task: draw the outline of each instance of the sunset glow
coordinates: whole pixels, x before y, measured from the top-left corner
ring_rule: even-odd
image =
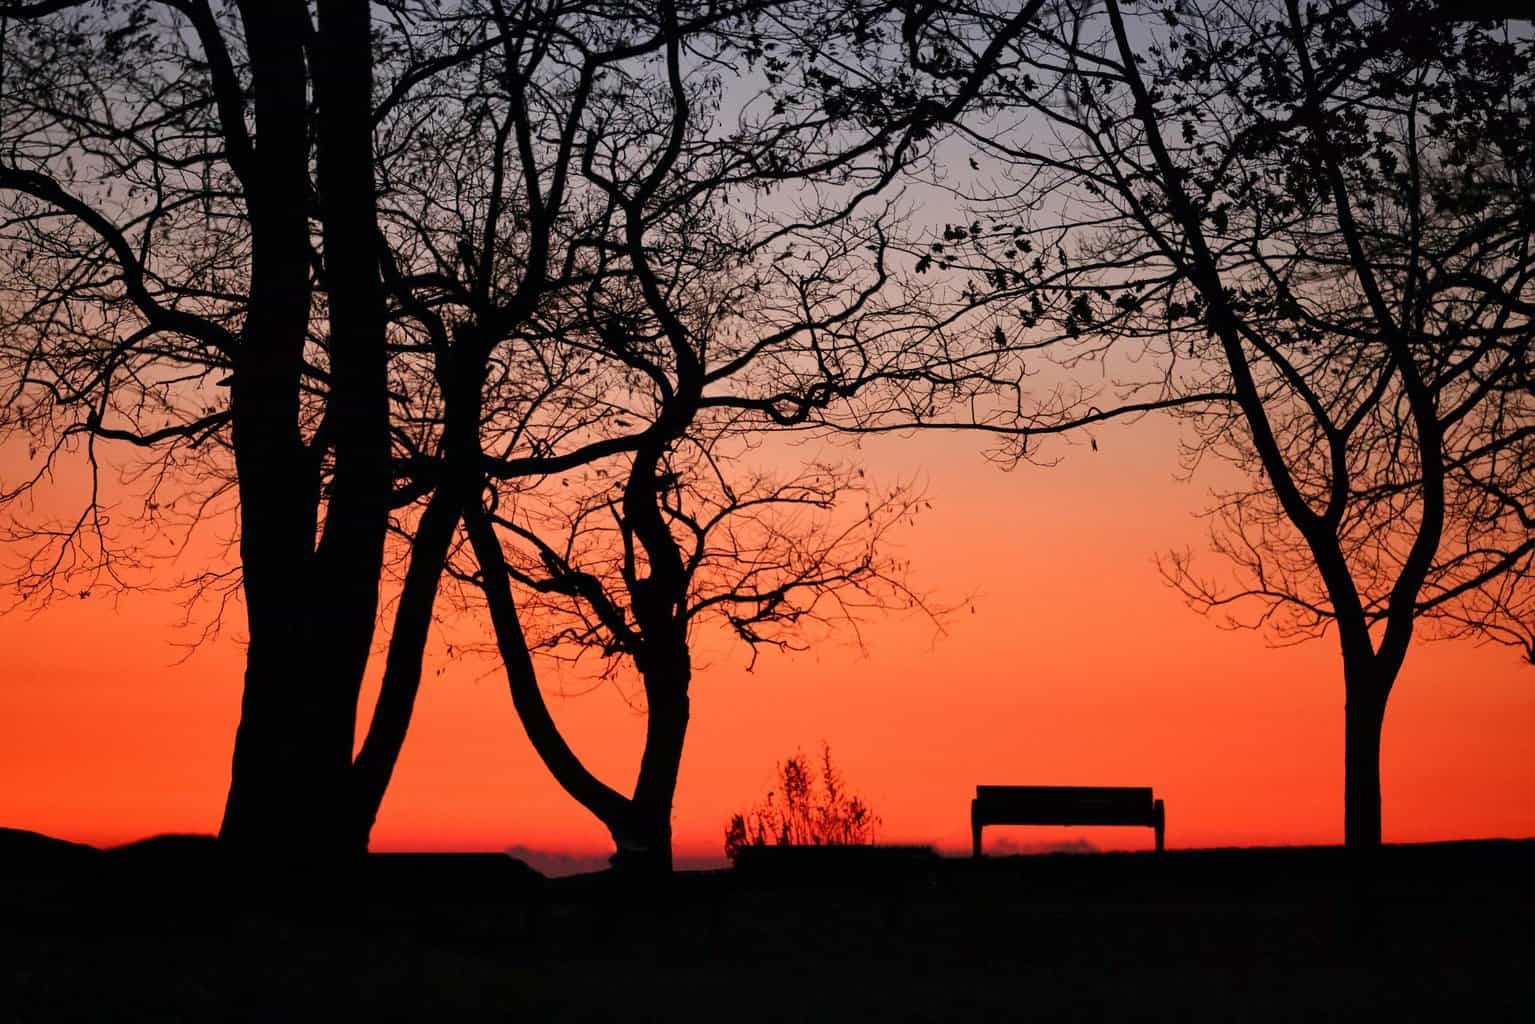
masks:
[[[1336,645],[1330,638],[1283,650],[1190,612],[1155,572],[1156,552],[1204,543],[1198,512],[1209,482],[1176,483],[1172,428],[1149,423],[1098,433],[1099,451],[1078,445],[1058,467],[1001,472],[980,457],[972,441],[950,435],[879,439],[859,453],[877,479],[924,478],[934,507],[900,536],[917,585],[949,600],[976,595],[939,637],[921,617],[895,616],[868,624],[862,652],[849,640],[798,656],[764,655],[750,674],[741,649],[704,642],[674,819],[679,863],[721,862],[725,821],[768,789],[777,760],[828,742],[849,783],[883,817],[885,841],[931,843],[954,853],[968,848],[968,802],[976,784],[1151,785],[1167,803],[1169,848],[1337,843],[1342,839],[1342,693]],[[233,631],[177,666],[180,607],[166,595],[65,599],[39,613],[0,616],[0,822],[76,840],[110,845],[161,832],[214,832],[220,820],[239,705],[242,659]],[[420,704],[373,838],[374,850],[497,850],[510,847],[604,857],[612,848],[604,829],[554,783],[528,744],[494,662],[445,655],[440,631],[430,646]],[[1535,721],[1535,672],[1506,648],[1416,641],[1386,717],[1382,768],[1386,842],[1535,835],[1535,760],[1527,755]],[[557,697],[560,680],[544,672],[552,710],[592,769],[620,790],[630,786],[641,739],[641,718],[609,684],[583,696]],[[987,849],[1032,849],[1081,839],[1100,849],[1151,847],[1148,828],[988,830]]]

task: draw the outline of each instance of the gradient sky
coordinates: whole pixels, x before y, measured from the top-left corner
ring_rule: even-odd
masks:
[[[849,784],[883,816],[883,839],[968,848],[968,801],[976,784],[1151,785],[1167,803],[1169,847],[1341,842],[1343,689],[1334,640],[1275,650],[1258,633],[1229,632],[1188,610],[1151,564],[1155,552],[1202,542],[1201,508],[1211,480],[1176,483],[1172,427],[1149,421],[1098,433],[1100,451],[1072,447],[1059,467],[1002,472],[979,457],[975,440],[949,435],[878,439],[859,454],[876,479],[921,474],[935,507],[900,537],[917,583],[944,598],[976,597],[940,637],[924,620],[897,616],[868,627],[862,652],[852,642],[794,656],[765,654],[749,674],[743,650],[709,645],[693,684],[693,719],[674,815],[679,857],[719,858],[726,819],[769,789],[778,759],[828,743]],[[164,594],[72,599],[37,614],[0,617],[0,824],[104,845],[165,831],[211,832],[219,824],[239,703],[240,649],[230,634],[177,666],[177,605]],[[1384,834],[1387,842],[1535,835],[1535,671],[1504,647],[1417,642],[1390,703],[1383,742]],[[554,784],[525,739],[495,664],[446,656],[435,637],[415,721],[374,835],[374,848],[608,852],[606,831]],[[606,780],[627,791],[637,765],[643,722],[612,686],[565,698],[582,680],[549,678],[552,709],[577,749]],[[988,840],[1026,847],[1083,838],[1101,848],[1149,848],[1150,829],[989,829]]]

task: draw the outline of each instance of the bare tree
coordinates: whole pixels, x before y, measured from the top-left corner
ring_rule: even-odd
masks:
[[[1023,350],[1047,347],[1062,361],[1151,368],[1108,395],[1061,389],[1028,407],[1002,403],[962,425],[1015,437],[1015,457],[1033,437],[1159,407],[1177,409],[1192,426],[1191,462],[1209,454],[1233,460],[1261,484],[1220,497],[1212,515],[1216,548],[1240,570],[1234,591],[1197,576],[1186,555],[1166,563],[1167,576],[1206,611],[1256,602],[1255,624],[1286,640],[1335,631],[1342,652],[1346,710],[1345,840],[1353,848],[1380,844],[1379,744],[1386,704],[1420,618],[1491,594],[1529,557],[1524,446],[1529,423],[1525,365],[1531,332],[1531,45],[1486,25],[1450,24],[1410,5],[1351,2],[1303,10],[1297,2],[1056,3],[1031,34],[997,60],[981,115],[959,125],[962,138],[1014,185],[990,191],[973,225],[951,227],[934,247],[952,269],[969,272],[999,301],[1022,296]],[[973,54],[992,17],[982,6],[945,5],[945,53]]]
[[[686,438],[649,466],[632,459],[611,478],[592,475],[593,491],[573,504],[556,494],[552,523],[531,509],[525,494],[514,510],[471,513],[467,521],[479,568],[475,580],[485,591],[517,710],[535,747],[562,785],[610,829],[618,849],[617,866],[652,870],[670,868],[671,813],[689,720],[696,637],[711,626],[742,642],[755,662],[759,648],[793,650],[851,629],[870,614],[913,607],[931,616],[935,610],[906,583],[906,564],[883,548],[889,532],[916,513],[921,499],[907,488],[879,491],[864,488],[855,470],[813,465],[788,482],[734,470],[716,449]],[[647,739],[631,796],[597,780],[560,735],[539,688],[533,655],[540,651],[574,661],[594,652],[609,676],[637,675]],[[869,498],[862,509],[855,508],[860,492]]]
[[[744,469],[737,460],[753,431],[798,426],[879,381],[951,397],[983,380],[986,355],[942,366],[910,341],[939,333],[945,317],[884,266],[892,209],[880,194],[914,158],[933,121],[963,110],[981,76],[945,84],[947,104],[916,96],[858,104],[778,103],[729,127],[713,116],[727,94],[782,77],[785,65],[771,54],[827,32],[824,3],[662,8],[653,14],[575,4],[536,10],[486,4],[447,23],[455,52],[484,54],[400,105],[401,138],[384,215],[393,261],[386,269],[410,370],[397,386],[412,425],[396,433],[403,466],[439,537],[436,557],[450,550],[458,501],[479,568],[453,570],[484,589],[515,703],[536,749],[563,785],[610,827],[626,862],[661,868],[670,864],[670,811],[688,718],[692,629],[712,616],[751,646],[801,644],[811,630],[879,608],[916,603],[901,581],[904,568],[875,545],[917,505],[907,489],[874,493],[853,469],[817,465],[777,478]],[[573,657],[589,647],[638,671],[647,709],[647,747],[632,796],[595,779],[555,729],[538,687],[533,650]],[[405,644],[394,676],[396,629],[378,714],[358,764],[375,757],[374,794],[382,794],[419,682],[419,645]],[[416,604],[412,629],[424,637],[431,604]],[[838,503],[867,494],[864,514],[845,515]],[[769,188],[786,193],[767,213],[758,205]]]
[[[638,58],[659,43],[621,36],[624,6],[519,7],[513,16],[497,5],[392,4],[375,24],[366,4],[330,4],[314,26],[304,5],[25,4],[6,7],[7,160],[0,173],[14,215],[7,222],[6,372],[13,387],[3,426],[44,452],[37,473],[6,492],[23,599],[137,581],[145,525],[193,529],[226,511],[238,515],[239,559],[193,576],[193,591],[243,599],[250,633],[246,694],[223,835],[239,846],[363,849],[408,726],[438,583],[465,496],[441,465],[460,427],[439,415],[442,391],[462,395],[472,430],[494,339],[520,330],[557,279],[589,271],[559,264],[559,241],[581,236],[562,195],[571,147],[543,173],[521,148],[546,127],[514,74],[506,87],[486,58],[539,47],[583,16]],[[386,529],[406,564],[386,657],[384,689],[353,764],[358,690],[373,636]],[[27,518],[29,498],[80,445],[92,484],[78,519],[61,527]],[[130,474],[149,483],[131,527],[113,534],[102,510],[117,455],[97,459],[100,441],[144,450]],[[499,368],[506,393],[537,397],[550,367],[517,358]],[[581,461],[580,453],[532,463],[546,471]],[[531,438],[532,450],[555,443],[554,429]],[[490,124],[496,99],[517,113]]]
[[[103,442],[140,449],[138,524],[205,523],[222,502],[238,516],[239,562],[197,575],[194,589],[243,600],[251,645],[223,837],[250,850],[361,849],[408,729],[441,571],[458,542],[459,519],[597,459],[629,458],[619,511],[651,577],[659,564],[672,598],[646,598],[638,565],[612,579],[658,637],[685,692],[685,622],[709,609],[756,642],[771,642],[770,623],[812,623],[827,606],[804,595],[890,583],[894,568],[816,526],[787,546],[761,532],[754,570],[683,615],[682,599],[708,572],[680,575],[682,525],[695,515],[737,537],[769,507],[826,510],[856,479],[821,467],[802,480],[709,481],[746,424],[798,427],[877,380],[937,401],[975,388],[988,355],[938,368],[909,338],[942,336],[944,317],[898,324],[918,294],[889,295],[887,189],[922,153],[932,130],[974,101],[984,73],[862,76],[863,13],[820,2],[671,5],[653,13],[622,3],[320,3],[258,4],[163,0],[100,5],[66,1],[1,5],[4,122],[0,183],[6,205],[5,431],[42,449],[39,472],[6,489],[11,547],[23,564],[15,581],[28,601],[79,588],[130,585],[142,537],[103,516]],[[782,86],[792,46],[842,63],[728,132],[693,115],[722,104],[726,84]],[[404,569],[379,702],[353,763],[359,685],[373,639],[387,534]],[[29,517],[28,501],[62,459],[79,452],[93,484],[78,517],[59,526]],[[776,192],[783,202],[748,238],[724,207]],[[864,525],[879,534],[880,510],[909,509],[910,495],[883,495]],[[1036,4],[1012,17],[996,45],[1024,28]]]
[[[373,210],[371,118],[372,21],[366,0],[325,0],[314,23],[305,3],[232,4],[171,0],[161,3],[9,3],[0,6],[3,94],[0,189],[4,210],[6,312],[0,326],[7,400],[6,431],[26,436],[41,456],[38,471],[5,488],[9,539],[21,552],[18,594],[30,602],[66,590],[123,584],[145,531],[168,518],[195,522],[224,495],[237,495],[242,589],[249,637],[242,711],[222,836],[239,848],[281,856],[327,855],[344,845],[344,801],[358,688],[373,634],[390,481],[383,308]],[[135,528],[113,535],[103,508],[104,444],[135,446],[150,462]],[[83,453],[90,484],[76,517],[59,526],[28,519],[27,504],[59,461]]]

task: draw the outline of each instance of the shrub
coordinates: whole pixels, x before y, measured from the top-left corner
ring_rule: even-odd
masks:
[[[799,752],[777,765],[777,790],[770,790],[763,801],[746,811],[732,816],[725,833],[725,853],[733,859],[739,849],[757,846],[800,846],[867,845],[875,841],[880,820],[861,797],[849,793],[840,773],[833,764],[828,746],[823,743],[818,776],[806,755]]]

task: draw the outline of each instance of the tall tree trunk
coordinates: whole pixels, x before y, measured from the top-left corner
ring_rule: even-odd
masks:
[[[1389,686],[1381,684],[1378,667],[1373,666],[1346,673],[1345,737],[1345,846],[1352,850],[1372,850],[1380,846],[1382,837],[1381,814],[1380,761],[1381,739]]]
[[[299,433],[299,394],[311,299],[309,276],[307,79],[302,45],[308,18],[302,3],[242,4],[251,64],[256,134],[248,196],[252,238],[251,300],[231,387],[232,436],[240,499],[240,546],[249,638],[240,724],[236,736],[229,793],[219,837],[247,854],[269,858],[293,856],[326,831],[335,815],[323,774],[323,705],[306,663],[307,609],[318,498],[316,466]]]
[[[318,106],[316,157],[324,246],[324,275],[329,317],[330,390],[319,444],[334,447],[334,466],[322,534],[317,547],[310,629],[315,637],[310,652],[322,674],[327,716],[326,778],[348,779],[351,770],[358,700],[375,630],[391,484],[384,294],[380,267],[372,128],[372,44],[369,0],[319,0],[317,41],[310,62]],[[337,818],[344,820],[352,792],[347,786],[335,793]]]

